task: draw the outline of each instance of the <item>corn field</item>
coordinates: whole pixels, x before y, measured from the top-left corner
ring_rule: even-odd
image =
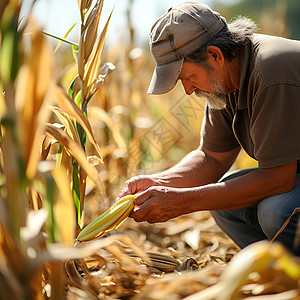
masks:
[[[154,64],[145,50],[134,47],[134,30],[130,22],[130,6],[128,10],[128,30],[132,39],[128,46],[121,45],[109,53],[105,52],[105,42],[113,11],[102,29],[98,28],[104,1],[78,0],[80,35],[78,44],[68,39],[69,30],[64,37],[54,37],[57,41],[56,50],[50,45],[48,34],[38,27],[31,15],[20,16],[21,0],[1,0],[0,7],[0,175],[0,299],[158,299],[290,299],[300,299],[299,283],[300,275],[300,262],[277,243],[258,242],[241,251],[218,229],[208,212],[199,212],[160,224],[136,224],[132,219],[126,218],[133,206],[133,198],[123,207],[113,204],[126,179],[134,175],[152,173],[171,166],[198,144],[204,101],[191,97],[185,97],[180,87],[158,99],[145,95]],[[113,220],[108,213],[105,218],[111,225],[86,237],[90,227],[85,226],[108,209],[114,207],[122,210],[122,217]],[[57,76],[56,54],[61,50],[61,42],[71,48],[73,54],[72,63]],[[235,166],[240,168],[254,166],[254,162],[242,154]]]

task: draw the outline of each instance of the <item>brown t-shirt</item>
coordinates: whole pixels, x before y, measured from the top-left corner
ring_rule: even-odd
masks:
[[[254,39],[240,52],[240,88],[228,96],[229,103],[224,110],[219,111],[206,108],[202,126],[201,139],[202,145],[209,150],[217,152],[226,152],[240,146],[252,157],[258,161],[259,167],[266,168],[279,166],[296,160],[300,161],[300,41],[295,41],[278,37],[255,34]]]

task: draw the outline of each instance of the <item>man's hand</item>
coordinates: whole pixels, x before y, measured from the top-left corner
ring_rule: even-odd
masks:
[[[184,189],[160,186],[152,186],[140,193],[135,197],[135,203],[138,205],[130,215],[137,222],[147,221],[149,223],[163,222],[167,221],[172,218],[176,217],[185,213],[185,203],[183,200]]]
[[[126,195],[134,195],[141,192],[145,191],[147,189],[152,186],[160,186],[168,183],[166,181],[159,178],[160,177],[153,174],[151,175],[147,175],[135,176],[131,178],[125,182],[123,190],[119,193],[118,199],[125,196]]]

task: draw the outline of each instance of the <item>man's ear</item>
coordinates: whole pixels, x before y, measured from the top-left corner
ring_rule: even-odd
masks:
[[[222,52],[219,47],[213,46],[208,46],[207,49],[207,56],[211,63],[216,64],[214,63],[218,63],[221,67],[224,65],[225,60],[224,56]]]

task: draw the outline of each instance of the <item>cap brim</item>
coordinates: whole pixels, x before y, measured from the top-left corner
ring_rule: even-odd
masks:
[[[147,92],[149,94],[155,94],[155,95],[167,93],[168,92],[174,88],[178,80],[179,74],[180,74],[183,62],[183,58],[182,60],[174,61],[170,63],[156,66]]]

